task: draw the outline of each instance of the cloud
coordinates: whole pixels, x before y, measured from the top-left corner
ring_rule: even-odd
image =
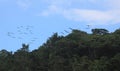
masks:
[[[119,21],[120,15],[120,1],[118,0],[103,0],[105,1],[101,0],[73,0],[75,1],[71,0],[51,0],[48,2],[50,2],[47,9],[43,10],[40,14],[40,15],[45,16],[60,14],[61,15],[67,19],[75,21],[84,22],[89,23],[95,25],[107,25],[120,23],[120,19]]]
[[[106,2],[106,6],[110,9],[120,9],[120,0],[106,0],[108,1],[104,1]]]
[[[80,21],[84,21],[84,20],[88,21],[92,21],[96,20],[97,21],[101,20],[102,21],[111,19],[111,16],[107,14],[104,12],[99,11],[95,10],[91,10],[77,9],[70,9],[72,10],[68,10],[64,11],[64,16],[66,16],[72,19],[74,19]]]
[[[43,16],[48,16],[52,14],[54,14],[60,12],[60,10],[57,6],[53,5],[52,5],[50,6],[49,6],[47,10],[45,10],[38,15]]]
[[[17,5],[21,8],[25,10],[29,8],[31,4],[30,0],[18,0],[17,3]]]
[[[71,10],[67,10],[63,12],[63,16],[68,19],[71,20],[76,21],[89,23],[93,25],[104,25],[115,24],[120,22],[119,18],[120,18],[118,15],[119,14],[120,16],[120,13],[117,11],[106,11],[92,10],[78,9],[69,9]]]

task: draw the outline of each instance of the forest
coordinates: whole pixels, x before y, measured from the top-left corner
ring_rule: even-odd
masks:
[[[109,32],[108,30],[99,28],[91,29],[92,33],[87,33],[87,32],[75,29],[72,29],[71,33],[65,36],[59,35],[57,34],[59,33],[55,33],[48,38],[45,43],[44,42],[41,46],[34,50],[30,51],[29,49],[29,45],[25,44],[22,44],[22,48],[19,49],[13,53],[14,52],[10,52],[4,49],[2,50],[0,50],[0,71],[120,71],[120,29],[117,29],[113,32]]]

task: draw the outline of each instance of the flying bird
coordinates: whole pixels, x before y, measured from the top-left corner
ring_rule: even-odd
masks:
[[[68,31],[64,30],[66,33],[70,33]]]
[[[70,28],[68,29],[72,30],[74,29]]]
[[[90,29],[90,24],[89,26],[88,24],[86,29]]]
[[[62,31],[61,33],[64,35],[64,33]]]

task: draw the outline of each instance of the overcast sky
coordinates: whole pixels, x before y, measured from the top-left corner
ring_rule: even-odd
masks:
[[[21,48],[21,44],[24,43],[29,44],[31,50],[36,49],[46,41],[54,32],[58,32],[59,35],[67,35],[68,33],[64,31],[72,32],[71,31],[69,28],[70,28],[82,30],[90,33],[90,29],[95,28],[103,28],[107,29],[111,32],[112,32],[120,27],[120,0],[0,0],[0,50],[3,49],[9,50],[10,51],[14,51],[20,48]],[[89,29],[86,29],[89,27],[86,25],[90,25]]]

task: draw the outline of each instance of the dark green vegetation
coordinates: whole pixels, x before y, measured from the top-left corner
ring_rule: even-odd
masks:
[[[29,49],[29,45],[27,45],[23,44],[21,49],[20,49],[13,53],[5,50],[1,50],[0,53],[0,71],[120,71],[120,29],[118,29],[114,32],[113,33],[109,33],[106,29],[92,29],[93,34],[89,34],[83,31],[73,29],[71,33],[66,36],[60,36],[56,33],[51,36],[47,41],[46,43],[45,43],[37,49],[30,52]]]

